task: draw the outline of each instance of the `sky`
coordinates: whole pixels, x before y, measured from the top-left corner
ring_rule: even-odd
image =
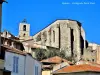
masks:
[[[82,23],[82,27],[84,28],[86,35],[86,39],[88,42],[92,42],[95,43],[100,44],[100,0],[5,0],[9,2],[7,3],[9,4],[3,3],[3,9],[2,14],[3,12],[2,19],[2,31],[4,30],[8,30],[10,32],[14,35],[17,36],[19,31],[19,23],[20,23],[24,20],[22,19],[27,19],[27,23],[29,23],[31,27],[30,32],[30,34],[31,36],[35,34],[58,19],[70,19],[77,20]]]

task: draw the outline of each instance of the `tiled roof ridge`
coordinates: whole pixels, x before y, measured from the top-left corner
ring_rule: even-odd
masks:
[[[68,61],[68,60],[58,56],[54,56],[46,59],[41,60],[41,62],[52,62],[53,64],[53,62],[56,63],[56,58],[58,61],[59,59],[59,63],[63,62],[62,61],[66,62],[71,63],[71,61]],[[54,61],[55,61],[55,62],[54,62]]]
[[[95,65],[86,64],[82,64],[80,65],[76,65],[64,67],[52,73],[67,73],[76,72],[89,71],[93,71],[100,72],[100,67],[94,66]]]

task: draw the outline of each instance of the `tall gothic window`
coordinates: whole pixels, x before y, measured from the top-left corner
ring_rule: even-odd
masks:
[[[53,31],[53,42],[55,42],[55,31]]]
[[[70,33],[71,35],[71,49],[72,57],[74,53],[73,54],[73,50],[74,46],[73,48],[74,44],[74,35],[73,30],[72,28]]]
[[[23,26],[23,31],[26,31],[26,25]]]

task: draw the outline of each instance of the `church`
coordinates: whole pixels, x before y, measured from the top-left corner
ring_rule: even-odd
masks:
[[[84,50],[86,47],[85,32],[81,25],[81,23],[75,20],[72,20],[69,19],[65,20],[57,20],[40,31],[34,35],[32,36],[30,36],[30,24],[27,23],[25,19],[22,23],[19,24],[19,33],[18,38],[19,36],[20,41],[24,41],[27,40],[25,41],[32,40],[29,42],[28,43],[32,42],[31,43],[31,44],[33,43],[47,47],[52,47],[53,50],[53,48],[61,51],[65,51],[66,57],[74,57],[74,60],[77,61],[81,60],[84,53]]]

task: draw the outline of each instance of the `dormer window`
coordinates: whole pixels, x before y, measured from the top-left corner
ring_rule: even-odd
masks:
[[[26,25],[23,26],[23,31],[26,31]]]

